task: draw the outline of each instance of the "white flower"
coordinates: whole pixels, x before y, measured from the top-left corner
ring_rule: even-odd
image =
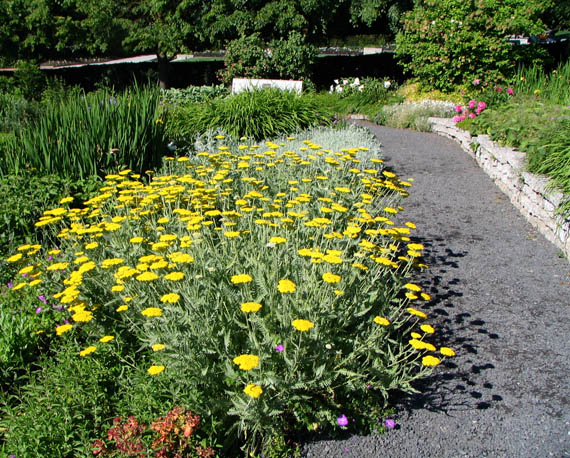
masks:
[[[348,80],[344,79],[343,81],[343,85],[347,85],[348,84]]]
[[[360,81],[358,77],[357,77],[351,85],[353,87],[359,86],[360,85]]]
[[[343,90],[342,86],[337,86],[336,89],[337,92],[342,92]]]
[[[334,83],[338,85],[339,84],[339,80],[337,78],[336,80],[335,78]]]
[[[359,86],[358,89],[361,93],[362,92],[364,87],[365,86]]]
[[[329,91],[329,93],[333,93],[334,89],[334,85],[331,85]]]
[[[385,81],[384,84],[384,88],[388,89],[391,85],[391,82],[389,81]]]

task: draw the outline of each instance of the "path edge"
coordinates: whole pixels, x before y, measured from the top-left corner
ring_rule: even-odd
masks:
[[[564,253],[566,258],[570,263],[570,218],[564,218],[555,212],[563,199],[562,193],[547,186],[548,177],[530,173],[525,170],[525,162],[526,154],[507,147],[502,147],[494,143],[488,135],[471,136],[469,132],[458,128],[452,119],[429,117],[433,133],[455,140],[475,161],[504,193],[508,196],[511,202],[532,225],[552,243]]]

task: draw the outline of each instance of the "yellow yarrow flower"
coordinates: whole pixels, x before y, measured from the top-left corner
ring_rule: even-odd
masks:
[[[116,309],[116,312],[122,312],[128,310],[129,306],[124,304],[120,306]]]
[[[277,288],[278,288],[279,292],[284,293],[292,293],[296,291],[296,284],[290,280],[284,279],[285,280],[280,280]]]
[[[163,344],[155,344],[150,347],[154,350],[152,351],[158,352],[156,351],[161,351],[165,349],[165,345]]]
[[[341,281],[341,277],[338,275],[336,275],[328,272],[323,274],[322,275],[323,282],[324,281],[328,283],[338,283]]]
[[[157,280],[159,277],[158,275],[152,272],[147,272],[149,271],[145,272],[144,272],[136,277],[135,276],[136,280],[143,282]]]
[[[253,398],[259,398],[263,391],[261,387],[261,386],[254,384],[249,384],[244,388],[243,392],[249,396]]]
[[[93,315],[92,312],[84,310],[80,310],[78,311],[72,315],[72,319],[76,322],[87,322],[93,319]]]
[[[439,350],[442,355],[451,357],[456,355],[456,354],[453,349],[452,349],[448,347],[441,347],[440,350]]]
[[[246,302],[242,304],[241,305],[241,311],[245,313],[251,313],[259,311],[262,307],[263,306],[259,303],[253,302]]]
[[[149,307],[147,308],[141,312],[141,314],[147,317],[158,317],[162,316],[162,309],[161,309],[157,307]]]
[[[271,237],[269,242],[273,244],[279,244],[284,243],[287,241],[286,238],[282,237],[274,236],[276,237]]]
[[[299,331],[304,332],[305,332],[313,328],[314,328],[314,323],[308,320],[301,319],[297,319],[292,322],[292,326]]]
[[[427,324],[423,324],[425,325],[421,325],[420,328],[422,331],[428,334],[432,334],[436,331],[434,329],[431,325]]]
[[[69,324],[65,324],[56,327],[56,334],[59,336],[69,331],[73,328],[73,325]]]
[[[183,272],[172,272],[164,276],[165,279],[172,281],[178,281],[183,279],[185,275]]]
[[[387,326],[390,325],[390,321],[389,320],[385,318],[380,316],[376,316],[374,319],[374,322],[378,324],[383,326]]]
[[[248,283],[252,281],[253,280],[251,276],[247,274],[240,274],[236,275],[231,276],[231,282],[235,284]]]
[[[168,293],[170,294],[166,294],[161,297],[161,302],[166,303],[175,303],[179,301],[180,297],[181,296],[175,293]]]
[[[90,354],[96,351],[97,347],[93,346],[89,346],[80,352],[79,354],[81,357],[85,357],[85,356]]]
[[[422,357],[422,365],[427,366],[435,366],[439,365],[441,361],[436,357],[429,355]]]
[[[410,307],[411,308],[407,308],[408,313],[417,316],[421,318],[427,318],[427,316],[425,313],[418,310]]]
[[[234,238],[239,237],[240,233],[239,231],[227,231],[229,232],[224,232],[223,235],[228,238]]]
[[[408,283],[404,285],[404,288],[408,289],[411,291],[417,292],[421,291],[421,288],[417,285],[410,283]]]
[[[165,366],[159,365],[153,365],[149,367],[147,371],[150,375],[157,375],[164,371],[165,370]]]
[[[100,342],[105,343],[112,341],[114,338],[114,336],[108,335],[105,336],[99,339]]]
[[[247,354],[243,354],[236,357],[232,361],[242,370],[248,371],[258,367],[259,363],[259,357],[255,355]]]

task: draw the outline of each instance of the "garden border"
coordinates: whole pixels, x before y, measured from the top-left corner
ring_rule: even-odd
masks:
[[[429,117],[433,133],[456,140],[460,145],[493,180],[496,185],[508,196],[511,202],[534,227],[565,254],[566,258],[570,263],[570,218],[564,218],[555,213],[563,198],[563,194],[559,191],[550,189],[547,185],[549,180],[546,176],[536,175],[525,170],[526,154],[507,147],[500,147],[493,142],[488,135],[471,136],[469,132],[456,127],[452,119]]]

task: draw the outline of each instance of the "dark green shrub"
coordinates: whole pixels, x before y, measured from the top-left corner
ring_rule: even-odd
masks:
[[[225,67],[219,73],[219,77],[224,84],[231,84],[233,78],[239,77],[250,78],[263,78],[269,76],[271,70],[270,57],[266,50],[266,45],[257,33],[251,35],[242,37],[238,39],[231,41],[226,48],[225,63]]]
[[[312,67],[315,61],[316,55],[316,51],[314,47],[306,43],[304,36],[296,31],[291,31],[287,40],[282,39],[273,41],[270,44],[271,53],[270,68],[274,76],[282,79],[309,80],[312,73]]]
[[[396,53],[403,63],[404,67],[416,77],[438,89],[449,90],[456,84],[466,84],[478,79],[493,82],[497,82],[511,74],[520,62],[540,62],[545,58],[546,52],[537,46],[515,46],[508,41],[508,37],[514,34],[536,35],[544,32],[545,27],[540,19],[540,15],[550,7],[551,2],[534,0],[474,0],[465,2],[461,0],[429,0],[419,7],[405,14],[403,32],[398,35]]]
[[[0,93],[0,132],[9,132],[17,129],[31,120],[37,118],[40,109],[38,103],[33,101],[28,100],[21,95],[10,93]]]
[[[39,67],[38,63],[34,61],[19,61],[16,66],[16,71],[14,72],[13,79],[14,84],[26,100],[38,100],[41,96],[42,92],[46,86],[46,79]]]
[[[316,51],[314,47],[306,43],[304,38],[299,32],[291,31],[287,39],[274,40],[268,43],[262,40],[257,33],[231,41],[227,48],[225,59],[225,68],[220,71],[219,75],[221,80],[226,84],[231,84],[233,78],[268,78],[309,80],[316,55]]]

